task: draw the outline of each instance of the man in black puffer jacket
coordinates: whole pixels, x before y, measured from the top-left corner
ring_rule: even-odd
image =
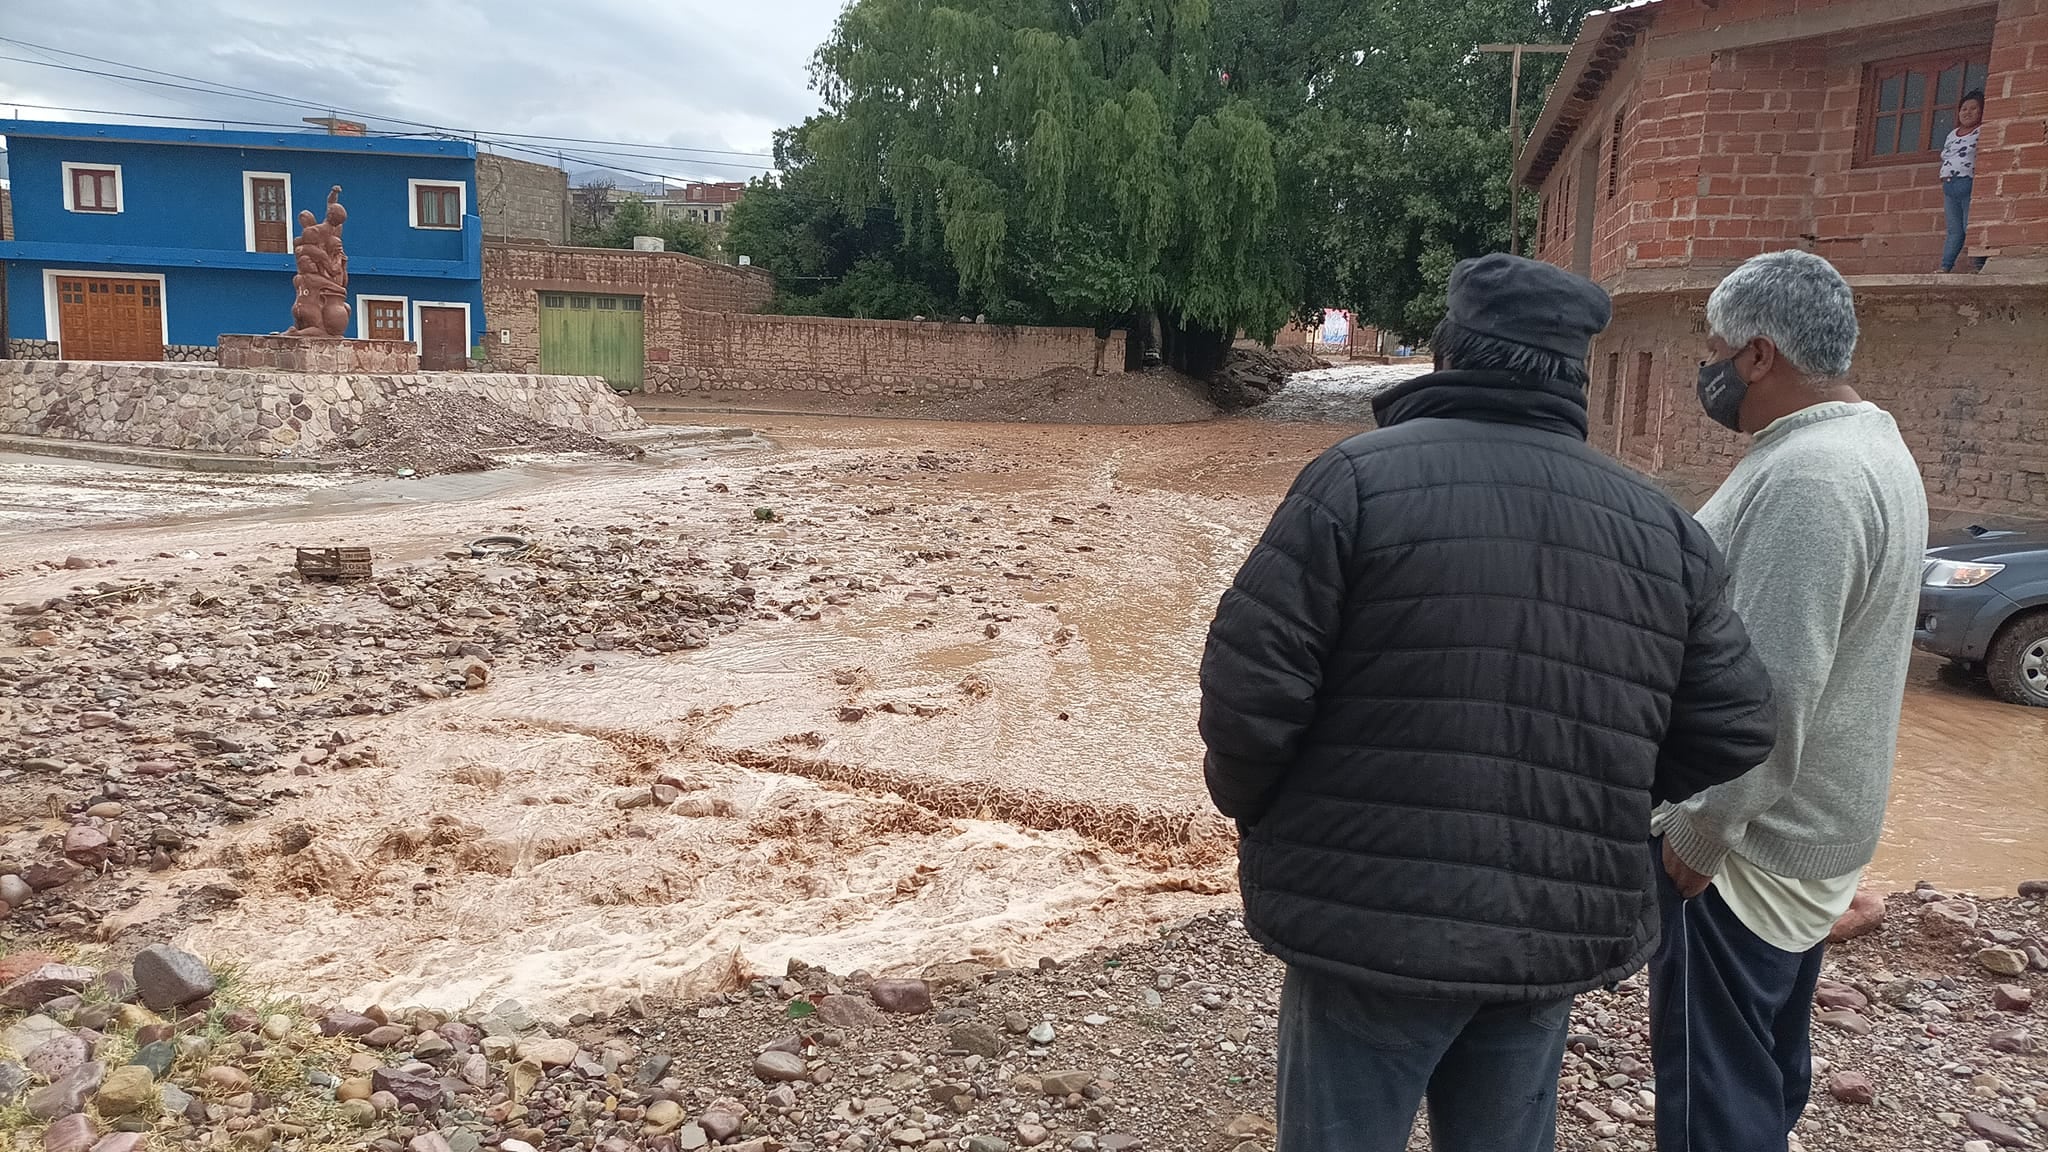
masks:
[[[1770,754],[1775,733],[1768,678],[1723,593],[1722,559],[1704,531],[1656,487],[1587,445],[1584,356],[1611,307],[1598,286],[1547,264],[1499,254],[1459,264],[1450,280],[1447,318],[1433,339],[1437,369],[1374,400],[1379,429],[1333,447],[1303,472],[1219,606],[1201,669],[1207,786],[1217,807],[1241,826],[1240,882],[1251,934],[1289,965],[1280,1026],[1278,1152],[1399,1152],[1426,1094],[1436,1152],[1534,1152],[1554,1147],[1556,1083],[1573,996],[1626,977],[1645,963],[1659,932],[1655,863],[1646,849],[1652,807],[1739,776]]]

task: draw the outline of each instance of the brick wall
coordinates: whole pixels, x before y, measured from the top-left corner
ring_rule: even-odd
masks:
[[[485,153],[480,153],[477,162],[477,191],[483,234],[487,240],[528,240],[559,245],[568,243],[568,176],[561,168]]]
[[[1921,465],[1931,507],[2048,519],[2048,387],[2038,370],[2044,347],[2039,317],[2048,312],[2048,287],[2006,287],[1968,282],[1966,287],[1859,289],[1858,310],[1862,333],[1850,382],[1863,397],[1891,411]],[[1705,341],[1704,292],[1668,292],[1618,296],[1614,324],[1591,348],[1591,442],[1659,479],[1691,507],[1704,500],[1740,457],[1748,440],[1707,421],[1697,402],[1694,384]],[[1648,376],[1637,375],[1648,355]]]
[[[500,370],[534,372],[539,368],[539,293],[545,291],[642,296],[644,323],[649,334],[674,325],[684,310],[752,312],[766,307],[773,297],[773,280],[765,271],[718,264],[678,253],[648,253],[625,250],[551,247],[487,243],[483,260],[484,310],[495,330],[485,343],[492,365]]]
[[[1982,131],[1973,199],[1970,241],[1973,249],[1996,253],[2001,270],[2010,265],[2048,272],[2048,0],[2001,0],[1993,43],[1987,85],[1987,121]]]
[[[1937,163],[1858,166],[1856,156],[1866,65],[1934,50],[1981,48],[1989,55],[1989,104],[1972,213],[1971,250],[1993,256],[1990,272],[2048,270],[2048,0],[2001,0],[1996,9],[1876,24],[1830,35],[1714,48],[1714,36],[1741,37],[1744,24],[1849,5],[1768,0],[1730,0],[1718,6],[1663,4],[1648,34],[1616,71],[1539,188],[1546,222],[1533,249],[1542,258],[1613,284],[1627,273],[1726,268],[1762,251],[1807,246],[1852,275],[1927,273],[1938,267],[1944,225]],[[1590,261],[1582,261],[1577,232],[1590,222]],[[1589,196],[1593,207],[1589,222],[1577,208]],[[1619,114],[1622,131],[1617,155],[1614,128]]]
[[[647,388],[661,392],[791,390],[862,394],[959,395],[1061,369],[1093,370],[1099,359],[1108,374],[1123,370],[1124,334],[1117,331],[1099,345],[1093,330],[951,323],[851,320],[837,318],[690,312],[658,327],[649,323]]]

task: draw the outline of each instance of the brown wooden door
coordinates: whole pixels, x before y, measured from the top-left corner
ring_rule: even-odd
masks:
[[[251,178],[251,206],[255,251],[266,253],[284,253],[289,251],[289,236],[290,216],[285,183],[282,179]]]
[[[374,340],[404,340],[406,336],[404,313],[406,305],[403,300],[389,300],[371,299],[364,302],[367,338]]]
[[[72,360],[162,361],[163,357],[162,287],[158,281],[110,277],[59,276],[57,280],[60,357]]]
[[[465,311],[461,308],[421,306],[418,311],[420,362],[423,371],[460,371],[466,369],[468,348]]]

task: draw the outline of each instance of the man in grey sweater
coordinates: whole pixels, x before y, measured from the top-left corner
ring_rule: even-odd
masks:
[[[1758,769],[1656,814],[1664,876],[1664,937],[1651,967],[1652,1030],[1661,1152],[1782,1152],[1810,1093],[1809,1016],[1826,935],[1853,898],[1860,875],[1876,850],[1885,811],[1928,529],[1921,475],[1891,416],[1846,385],[1858,329],[1851,289],[1830,263],[1806,252],[1784,251],[1753,258],[1723,280],[1707,303],[1710,359],[1700,368],[1699,400],[1714,421],[1753,437],[1750,450],[1697,517],[1727,556],[1731,598],[1772,678],[1778,704],[1777,748]]]

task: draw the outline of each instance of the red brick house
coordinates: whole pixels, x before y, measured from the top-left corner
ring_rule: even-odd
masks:
[[[1590,275],[1615,295],[1615,323],[1592,349],[1594,441],[1694,497],[1710,490],[1740,453],[1741,442],[1700,415],[1691,388],[1703,350],[1705,296],[1723,273],[1753,254],[1795,246],[1831,259],[1856,287],[1864,329],[1852,383],[1898,417],[1925,473],[1935,508],[2048,517],[2048,0],[1644,0],[1588,17],[1521,155],[1516,179],[1541,190],[1536,256]],[[1978,87],[1988,96],[1966,252],[1987,259],[1982,275],[1938,275],[1944,225],[1937,162],[1957,97]]]

